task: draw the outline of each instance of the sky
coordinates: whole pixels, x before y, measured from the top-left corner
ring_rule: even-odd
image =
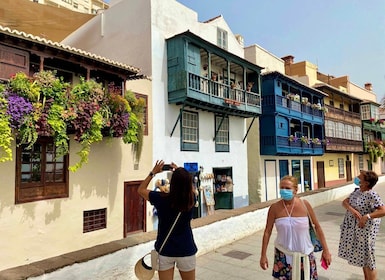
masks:
[[[289,55],[294,55],[294,62],[308,61],[318,66],[319,72],[337,77],[348,75],[351,82],[363,88],[365,83],[372,83],[373,89],[377,96],[378,103],[385,95],[385,1],[381,0],[364,1],[360,0],[325,0],[321,1],[309,0],[176,0],[197,12],[199,21],[205,21],[221,14],[234,34],[243,35],[245,47],[255,43],[278,57]]]

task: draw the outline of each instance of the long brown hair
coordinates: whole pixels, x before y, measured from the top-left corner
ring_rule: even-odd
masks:
[[[171,204],[171,207],[176,209],[179,211],[187,211],[191,209],[195,203],[195,195],[193,191],[192,175],[185,169],[180,167],[173,172],[170,183],[170,191],[169,195]]]

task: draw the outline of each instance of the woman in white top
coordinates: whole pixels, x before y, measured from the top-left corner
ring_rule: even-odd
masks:
[[[292,176],[286,176],[281,179],[280,186],[280,194],[282,199],[272,204],[269,209],[262,244],[260,263],[261,268],[265,270],[268,268],[267,249],[274,224],[276,225],[277,235],[275,242],[275,248],[274,263],[272,275],[274,279],[297,280],[318,280],[315,256],[313,251],[314,249],[310,238],[308,212],[313,222],[315,229],[323,247],[322,255],[321,259],[323,259],[327,266],[331,264],[331,255],[328,248],[325,237],[317,218],[309,202],[296,197],[298,187],[298,183],[296,178]]]

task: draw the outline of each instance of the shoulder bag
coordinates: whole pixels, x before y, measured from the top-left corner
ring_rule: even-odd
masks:
[[[314,224],[313,223],[310,215],[309,214],[307,206],[305,204],[301,198],[301,201],[306,209],[309,222],[309,232],[311,241],[314,247],[314,252],[319,252],[323,250],[322,244],[321,243],[317,236],[317,234],[314,228]]]
[[[179,218],[181,214],[179,211],[178,215],[175,220],[169,231],[158,252],[154,249],[138,260],[135,266],[135,273],[136,277],[140,280],[149,280],[153,278],[155,271],[159,269],[159,255],[161,252],[169,237]],[[151,266],[148,266],[145,262],[145,257],[147,256],[150,255],[151,257]]]

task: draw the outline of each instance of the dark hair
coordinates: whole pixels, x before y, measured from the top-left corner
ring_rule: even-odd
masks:
[[[180,211],[187,211],[191,209],[195,203],[195,195],[193,191],[193,187],[192,178],[191,174],[185,169],[180,167],[173,172],[170,183],[170,191],[169,195],[171,204],[171,207]]]
[[[376,173],[373,171],[367,171],[361,170],[361,174],[362,172],[364,176],[364,180],[369,183],[368,186],[369,189],[373,188],[378,181],[378,177]]]

